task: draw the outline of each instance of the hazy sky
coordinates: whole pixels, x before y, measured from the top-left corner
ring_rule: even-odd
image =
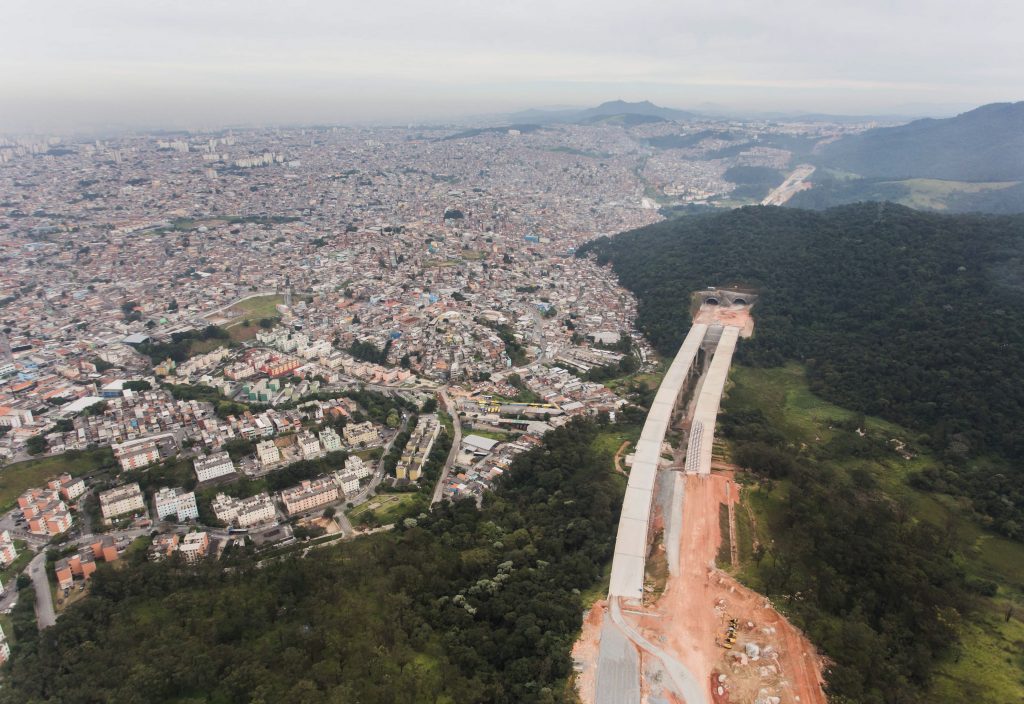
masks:
[[[988,102],[1024,99],[1024,3],[1020,0],[704,0],[473,0],[202,0],[4,0],[0,12],[0,129],[92,127],[101,124],[200,127],[234,123],[299,122],[413,121],[554,105],[590,105],[609,99],[648,100],[680,109],[710,103],[741,109],[830,111],[854,114],[899,112],[940,113]]]

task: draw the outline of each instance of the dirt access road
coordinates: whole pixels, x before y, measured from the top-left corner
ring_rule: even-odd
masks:
[[[806,637],[774,610],[766,598],[746,588],[714,565],[722,538],[719,520],[720,505],[739,502],[739,490],[730,473],[715,473],[708,477],[687,476],[680,545],[679,574],[670,578],[666,591],[658,601],[649,607],[652,616],[633,616],[639,630],[674,656],[699,680],[707,684],[715,702],[751,702],[760,697],[778,697],[783,704],[826,704],[821,675],[823,663]],[[732,617],[739,622],[738,637],[732,650],[719,646]],[[760,651],[756,659],[746,656],[745,649],[749,642]],[[719,684],[718,675],[725,675],[725,680]]]

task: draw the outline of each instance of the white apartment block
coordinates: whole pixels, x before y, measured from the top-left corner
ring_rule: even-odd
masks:
[[[311,433],[303,433],[297,437],[298,444],[303,458],[307,460],[317,458],[321,456],[322,452],[319,441],[316,436]]]
[[[99,500],[102,514],[105,519],[109,520],[114,517],[137,512],[145,512],[144,500],[138,483],[132,483],[120,486],[99,493]]]
[[[366,463],[358,455],[351,455],[346,459],[345,466],[345,472],[355,474],[358,479],[362,479],[368,477],[372,474],[371,466]]]
[[[242,499],[236,499],[223,494],[218,494],[212,504],[213,511],[218,519],[228,524],[235,524],[239,527],[246,528],[263,523],[269,523],[276,520],[276,512],[271,496],[267,492],[263,492],[254,496]]]
[[[73,501],[85,493],[85,483],[83,478],[72,478],[69,474],[64,474],[59,477],[48,482],[48,488],[59,491],[64,500],[69,501]]]
[[[160,457],[156,441],[148,440],[139,443],[125,444],[113,448],[115,456],[118,460],[123,471],[127,471],[141,468],[158,461]]]
[[[341,438],[333,428],[329,427],[320,432],[319,439],[325,451],[328,452],[340,451],[343,447]]]
[[[187,492],[182,487],[172,488],[164,487],[154,494],[154,507],[157,518],[162,520],[172,515],[176,516],[179,522],[196,519],[198,518],[198,510],[194,492]]]
[[[359,478],[356,474],[348,472],[344,473],[340,472],[336,472],[333,476],[335,482],[342,490],[346,497],[350,497],[359,492]]]
[[[180,542],[178,546],[178,550],[187,562],[192,563],[207,555],[209,543],[209,535],[205,532],[188,533]]]
[[[264,440],[256,445],[257,455],[262,466],[266,467],[278,463],[281,459],[280,451],[272,440]]]
[[[287,512],[291,515],[314,509],[320,506],[334,502],[339,499],[338,487],[331,477],[322,477],[318,479],[303,481],[300,485],[282,491],[280,495]]]
[[[225,450],[211,455],[194,460],[194,466],[199,482],[207,481],[234,473],[235,469],[229,455]]]
[[[5,530],[0,533],[0,565],[7,566],[13,563],[17,556],[17,551],[8,530]]]
[[[380,439],[378,432],[371,421],[366,421],[362,423],[346,425],[343,430],[346,443],[350,446],[356,446],[358,445],[367,446],[378,443]]]

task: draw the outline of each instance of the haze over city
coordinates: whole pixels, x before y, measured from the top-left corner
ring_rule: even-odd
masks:
[[[1024,45],[1024,4],[1016,2],[753,0],[709,2],[315,0],[9,0],[0,11],[0,669],[0,704],[342,704],[1003,704],[1024,701]]]
[[[283,2],[134,2],[127,0],[31,2],[18,0],[4,4],[5,37],[0,49],[0,130],[30,130],[135,127],[201,127],[280,123],[406,122],[451,119],[553,105],[585,106],[610,99],[648,100],[683,109],[945,116],[979,104],[1012,98],[1024,83],[1024,46],[1018,34],[1024,23],[1024,4],[1000,0],[966,3],[941,1],[820,3],[809,0],[734,0],[706,5],[688,3],[591,1],[494,3],[389,1],[376,3]]]

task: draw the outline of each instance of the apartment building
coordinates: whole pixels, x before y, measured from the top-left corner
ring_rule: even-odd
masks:
[[[264,440],[257,444],[256,448],[259,461],[264,468],[279,463],[281,459],[280,451],[272,440]]]
[[[346,458],[345,467],[345,472],[355,474],[358,479],[363,479],[372,475],[372,467],[356,455],[352,455]]]
[[[145,511],[144,499],[138,483],[131,483],[116,487],[106,491],[100,492],[99,497],[101,512],[104,518],[108,521],[115,517]]]
[[[317,479],[303,481],[300,485],[282,491],[280,495],[282,501],[288,514],[292,515],[313,509],[339,500],[338,485],[329,477],[322,477]]]
[[[34,488],[27,491],[19,497],[18,504],[24,517],[28,522],[28,532],[37,535],[54,536],[69,530],[73,523],[73,517],[61,497],[59,492],[52,489]]]
[[[341,438],[333,428],[328,427],[321,431],[319,435],[320,442],[327,453],[332,452],[339,451],[343,449]]]
[[[346,443],[350,446],[362,446],[364,447],[379,443],[380,439],[379,433],[371,421],[364,421],[366,422],[346,425],[343,431]]]
[[[198,509],[195,494],[180,487],[172,488],[165,487],[154,493],[154,509],[158,520],[163,520],[174,514],[179,522],[198,519]]]
[[[194,459],[194,467],[198,480],[201,482],[207,481],[231,474],[235,473],[235,468],[229,455],[226,451],[222,451],[203,457]]]
[[[196,562],[200,559],[207,556],[209,548],[209,535],[205,532],[188,533],[178,544],[178,551],[188,563],[192,564]]]
[[[141,468],[157,462],[160,457],[158,446],[154,440],[146,440],[140,442],[113,446],[114,455],[119,462],[123,471],[127,471]]]
[[[359,489],[359,479],[356,474],[349,472],[336,472],[333,476],[335,484],[342,490],[346,497],[350,497],[358,493]]]
[[[6,567],[12,564],[17,557],[17,552],[13,540],[10,535],[9,531],[5,530],[0,533],[0,566]]]
[[[297,439],[300,451],[302,455],[303,459],[309,460],[318,458],[323,454],[321,448],[319,441],[315,435],[307,432],[299,435]]]
[[[212,504],[213,510],[218,520],[243,528],[247,528],[258,524],[274,522],[276,518],[276,510],[270,496],[266,491],[254,496],[242,499],[236,499],[223,494],[218,494]]]
[[[55,479],[49,480],[47,484],[48,488],[59,492],[62,498],[66,501],[73,501],[85,493],[85,483],[83,478],[74,478],[67,474],[63,474]]]

